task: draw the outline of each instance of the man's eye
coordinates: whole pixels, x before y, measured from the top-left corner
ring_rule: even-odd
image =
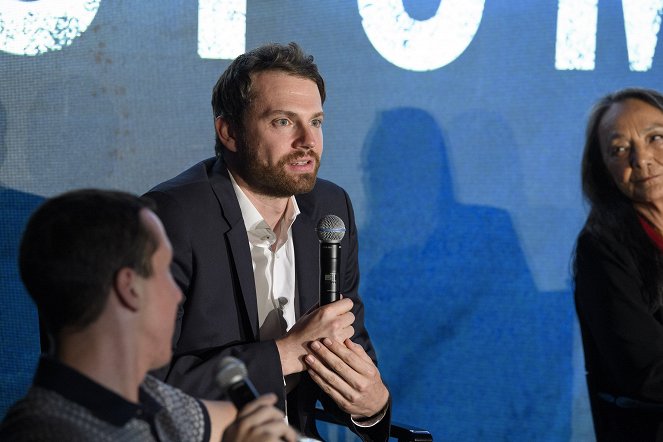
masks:
[[[322,126],[322,120],[318,119],[313,119],[311,123],[314,127],[318,128]]]
[[[284,126],[282,127],[288,126],[290,120],[283,118],[280,119],[276,119],[274,122],[275,125],[280,126]]]

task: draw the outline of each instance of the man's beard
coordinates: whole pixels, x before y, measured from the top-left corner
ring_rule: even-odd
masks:
[[[298,194],[310,192],[314,187],[318,170],[320,165],[320,156],[313,150],[294,152],[279,160],[275,166],[262,163],[258,158],[257,151],[251,144],[242,139],[237,150],[237,172],[254,192],[271,197],[283,198]],[[287,165],[302,159],[305,159],[316,162],[312,173],[299,174],[289,174],[286,169]]]

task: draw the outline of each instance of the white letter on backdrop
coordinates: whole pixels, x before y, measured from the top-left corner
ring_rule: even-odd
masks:
[[[201,58],[208,59],[233,59],[245,52],[246,30],[246,18],[247,4],[246,0],[199,0],[198,21],[198,53]]]
[[[558,5],[555,68],[559,70],[593,70],[595,66],[595,57],[598,9],[598,0],[559,0]]]
[[[647,71],[651,69],[656,46],[658,33],[660,29],[661,19],[660,13],[663,8],[663,0],[623,0],[622,2],[630,71]]]
[[[45,52],[59,50],[68,45],[85,31],[93,20],[99,8],[101,0],[49,0],[29,1],[5,0],[0,3],[0,50],[13,54],[34,56]]]
[[[358,0],[358,7],[364,30],[373,47],[389,62],[403,69],[414,71],[428,71],[440,68],[452,62],[464,52],[476,34],[483,14],[484,0],[441,0],[435,16],[423,21],[412,19],[405,11],[402,0]]]

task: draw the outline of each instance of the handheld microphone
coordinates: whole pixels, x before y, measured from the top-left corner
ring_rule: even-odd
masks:
[[[240,410],[248,403],[259,397],[253,384],[248,377],[248,372],[244,363],[240,360],[232,356],[226,356],[220,361],[215,379],[217,384],[221,389],[231,400],[237,409]],[[320,442],[319,440],[307,437],[297,433],[296,442]]]
[[[339,286],[341,254],[341,241],[345,234],[345,226],[343,220],[337,216],[329,214],[321,218],[317,225],[316,230],[320,243],[319,265],[320,273],[320,306],[326,305],[339,299]]]
[[[246,367],[242,361],[232,356],[226,356],[220,361],[215,379],[217,384],[226,395],[227,395],[238,410],[242,409],[245,405],[258,397],[258,394],[253,384],[248,377],[248,372]]]

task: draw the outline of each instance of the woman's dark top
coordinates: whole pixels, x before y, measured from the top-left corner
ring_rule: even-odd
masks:
[[[628,246],[607,235],[598,238],[586,229],[579,235],[576,252],[575,303],[581,329],[587,375],[587,381],[597,440],[658,440],[659,424],[663,423],[663,313],[660,307],[650,309],[646,294],[652,287],[645,287],[644,277],[639,268],[635,253]],[[657,234],[651,229],[645,229],[650,237]]]

